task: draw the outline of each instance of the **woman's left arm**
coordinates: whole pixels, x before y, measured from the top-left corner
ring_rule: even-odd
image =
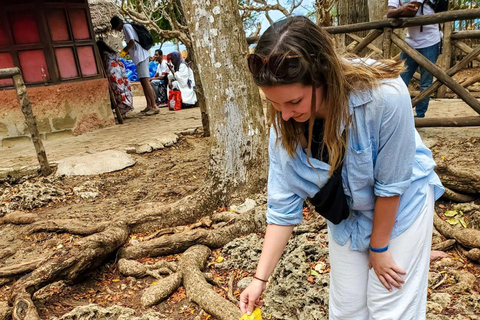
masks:
[[[396,218],[400,197],[399,195],[389,197],[377,197],[374,211],[373,228],[370,243],[370,247],[375,248],[384,248],[388,246],[391,234]],[[391,291],[393,286],[400,289],[401,285],[404,281],[399,274],[405,275],[407,273],[398,267],[391,256],[390,252],[387,250],[384,252],[376,252],[370,251],[369,267],[373,267],[375,272],[380,280],[387,290]]]
[[[399,84],[401,80],[397,79],[397,84],[388,84],[383,86],[384,94],[384,106],[378,116],[380,120],[378,132],[378,150],[374,170],[375,185],[374,190],[376,197],[376,201],[374,210],[373,227],[369,246],[374,249],[370,251],[370,263],[382,284],[390,291],[392,286],[400,288],[403,279],[399,276],[406,272],[400,269],[392,258],[389,250],[382,252],[373,252],[388,246],[394,224],[396,220],[400,198],[405,191],[410,186],[416,147],[415,142],[415,132],[413,114],[408,90],[403,83]]]

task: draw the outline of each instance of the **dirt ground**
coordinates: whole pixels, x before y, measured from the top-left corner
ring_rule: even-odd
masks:
[[[125,208],[132,209],[139,203],[158,201],[170,203],[192,193],[203,184],[208,162],[209,139],[196,135],[184,135],[174,146],[150,153],[133,155],[137,162],[133,167],[121,171],[94,176],[47,178],[33,178],[20,185],[0,184],[0,194],[3,198],[2,206],[6,207],[14,203],[27,213],[33,213],[44,218],[75,218],[94,222],[108,220]],[[136,317],[148,311],[140,306],[140,297],[143,290],[157,281],[150,277],[140,279],[122,276],[118,270],[115,257],[111,257],[102,267],[86,275],[76,284],[56,283],[35,294],[35,302],[43,320],[59,317],[76,307],[93,303],[103,307],[116,305],[134,309]],[[196,108],[173,113],[163,108],[158,116],[142,117],[136,114],[124,124],[75,137],[64,138],[44,143],[51,162],[69,156],[97,152],[109,149],[125,150],[128,146],[141,143],[150,137],[166,132],[181,132],[201,126],[200,111]],[[60,251],[78,240],[79,236],[46,232],[27,236],[27,226],[1,225],[0,230],[0,251],[11,250],[14,254],[0,260],[0,267],[19,263],[34,256],[42,256],[48,252]],[[184,290],[181,286],[169,299],[149,309],[157,312],[157,319],[199,320],[214,319],[201,311],[197,305],[188,301]],[[453,144],[477,137],[480,142],[480,128],[426,128],[419,130],[428,146],[439,148],[434,157],[439,159]],[[250,273],[239,269],[225,271],[214,267],[220,256],[220,250],[215,250],[210,258],[207,270],[219,285],[214,287],[217,292],[227,298],[228,276],[234,274],[233,294],[238,297],[240,290],[237,286],[238,281]],[[1,150],[0,168],[16,167],[36,164],[32,145],[20,145]],[[471,109],[459,100],[432,100],[427,117],[476,115]],[[480,267],[477,263],[466,262],[462,268],[476,275],[476,282],[470,290],[478,295]],[[139,261],[150,264],[160,260],[178,260],[181,254],[158,258],[144,258]],[[11,282],[0,287],[0,302],[6,301]],[[450,201],[440,201],[435,209],[440,213],[452,207]],[[448,252],[455,261],[467,259],[454,250]],[[131,234],[128,243],[134,243],[146,234]],[[449,317],[455,310],[446,308],[441,313]],[[142,99],[136,96],[136,109],[141,110]],[[480,154],[480,143],[472,142],[474,150]]]
[[[79,155],[86,152],[91,153],[114,149],[124,151],[126,147],[141,143],[147,140],[167,132],[179,133],[202,127],[199,108],[190,108],[177,111],[169,111],[168,108],[161,108],[159,115],[149,116],[141,116],[140,111],[144,109],[146,105],[144,97],[134,96],[134,103],[135,110],[127,114],[128,117],[123,125],[117,125],[76,136],[69,136],[43,142],[49,161],[54,162],[62,158]],[[35,152],[32,143],[20,143],[10,147],[0,147],[0,169],[33,165],[38,165]]]

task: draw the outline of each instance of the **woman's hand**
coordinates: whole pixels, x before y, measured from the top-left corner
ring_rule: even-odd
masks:
[[[266,283],[265,283],[254,278],[247,288],[241,293],[240,298],[240,307],[242,314],[246,313],[249,315],[252,313],[255,306],[256,305],[260,306],[261,304],[260,297],[266,287]]]
[[[369,268],[373,268],[380,281],[385,287],[387,290],[392,291],[392,285],[397,288],[400,289],[404,281],[399,275],[406,275],[406,272],[398,267],[395,262],[391,256],[390,252],[387,249],[387,251],[380,253],[370,251],[369,256]]]

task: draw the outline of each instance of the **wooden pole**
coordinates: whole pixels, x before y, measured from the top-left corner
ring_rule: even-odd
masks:
[[[464,52],[468,54],[472,52],[473,50],[473,49],[463,42],[459,41],[455,41],[454,40],[453,45]],[[477,56],[476,58],[475,56],[475,60],[480,61],[480,57]]]
[[[451,39],[454,40],[463,39],[467,39],[480,38],[480,30],[467,30],[465,31],[456,31],[451,34]]]
[[[365,37],[365,38],[360,41],[351,51],[352,53],[357,54],[363,50],[369,44],[377,38],[383,33],[383,30],[376,29],[371,31]]]
[[[467,88],[467,87],[472,85],[480,81],[480,74],[478,74],[466,79],[462,84],[461,82],[462,87]]]
[[[391,28],[386,28],[384,29],[383,38],[382,48],[383,50],[383,57],[386,59],[390,59],[391,57],[391,43],[392,45],[391,36],[392,32],[393,34],[393,29]]]
[[[37,126],[35,117],[32,111],[30,102],[26,91],[26,87],[22,76],[18,68],[11,68],[18,70],[16,74],[13,74],[13,79],[17,94],[18,100],[21,106],[22,113],[23,113],[28,127],[31,134],[31,138],[35,148],[41,171],[43,176],[47,176],[51,174],[52,170],[49,165],[44,147],[39,134]]]
[[[446,22],[444,26],[444,31],[442,49],[441,59],[439,64],[442,70],[449,70],[451,62],[452,50],[451,35],[453,27],[452,22]],[[444,98],[446,91],[446,86],[440,86],[437,91],[437,98]]]
[[[471,95],[467,90],[457,83],[441,69],[411,47],[403,40],[396,35],[392,33],[392,40],[398,47],[409,55],[413,59],[418,63],[425,68],[431,73],[439,80],[453,90],[458,96],[478,113],[480,114],[480,102]]]
[[[480,54],[480,46],[479,46],[454,66],[445,72],[448,76],[452,76],[467,66],[474,58]],[[420,93],[416,98],[412,100],[412,105],[415,106],[419,102],[425,98],[430,95],[438,88],[443,84],[437,79],[432,85],[425,90]],[[463,84],[462,87],[466,87]]]
[[[371,43],[370,42],[367,46],[367,48],[378,54],[382,54],[382,50],[381,50],[373,44]],[[364,39],[352,33],[348,33],[347,36],[351,38],[357,42],[358,43],[359,43]]]
[[[415,126],[418,127],[457,127],[476,126],[480,126],[480,116],[474,116],[470,117],[466,117],[444,118],[415,118]]]
[[[20,74],[20,69],[17,67],[12,67],[14,68],[10,68],[0,69],[0,79],[4,79],[11,78],[15,75]]]
[[[338,26],[325,27],[326,31],[332,34],[357,32],[374,29],[382,29],[387,27],[398,28],[434,24],[450,21],[473,19],[480,19],[480,9],[465,9],[463,10],[455,10],[439,13],[428,15],[422,15],[414,18],[392,19],[369,22]]]

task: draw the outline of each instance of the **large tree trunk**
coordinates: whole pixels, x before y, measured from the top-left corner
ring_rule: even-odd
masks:
[[[338,13],[338,24],[343,25],[352,24],[362,22],[369,22],[369,17],[368,0],[340,0],[337,7]],[[349,37],[345,37],[345,43],[339,45],[342,47],[346,46],[352,42],[352,41]],[[363,38],[367,33],[366,31],[355,33]]]
[[[387,5],[388,1],[386,0],[368,0],[369,21],[372,21],[383,20],[387,12]],[[377,47],[377,48],[382,49],[382,45],[383,37],[379,37],[371,43]]]
[[[221,1],[217,0],[206,1],[194,0],[181,0],[199,67],[200,76],[202,80],[210,125],[210,131],[213,141],[207,180],[210,184],[217,200],[224,203],[233,197],[242,197],[264,188],[266,180],[266,134],[263,111],[259,93],[248,71],[246,62],[247,52],[246,40],[238,10],[238,3],[234,0]]]

